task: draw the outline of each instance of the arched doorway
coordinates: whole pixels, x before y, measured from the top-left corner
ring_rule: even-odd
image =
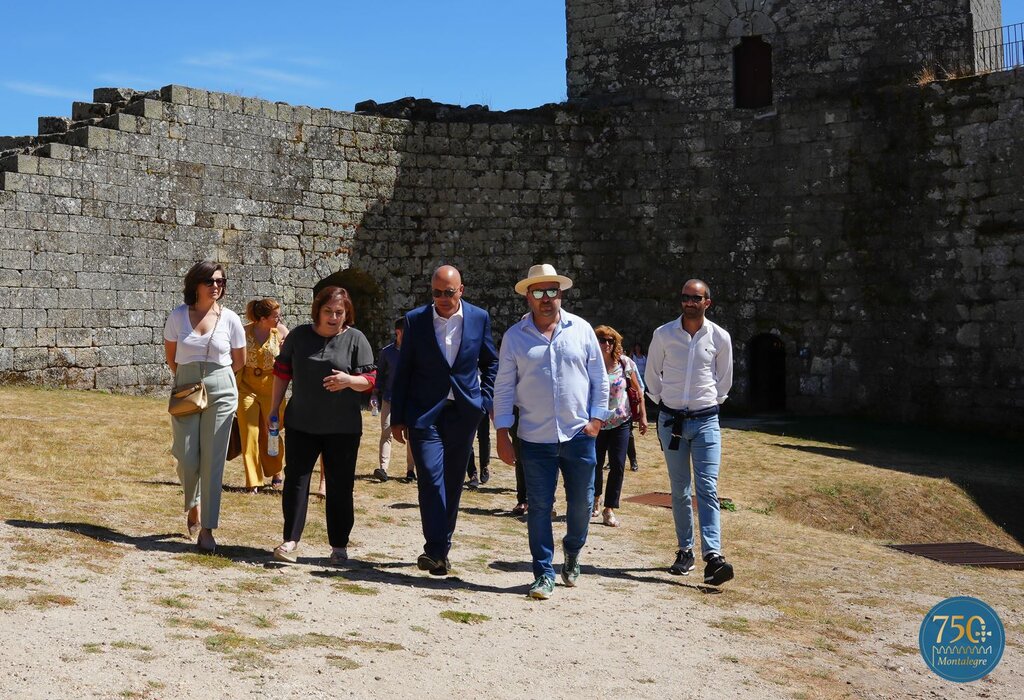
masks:
[[[366,336],[375,351],[389,342],[394,320],[386,316],[383,291],[377,281],[365,271],[353,268],[349,268],[332,274],[318,282],[313,289],[314,296],[322,289],[328,286],[339,286],[347,290],[352,300],[355,311],[356,321],[353,325],[361,330]]]
[[[751,408],[755,411],[773,411],[784,410],[786,406],[785,346],[782,340],[774,334],[766,333],[755,336],[749,343],[749,361],[748,365],[750,373],[749,383]]]

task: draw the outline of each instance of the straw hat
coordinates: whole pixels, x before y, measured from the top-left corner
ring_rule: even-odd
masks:
[[[573,281],[569,278],[562,275],[558,275],[554,267],[549,264],[545,263],[531,266],[526,278],[519,281],[515,286],[516,293],[523,295],[527,295],[528,287],[534,284],[546,282],[558,282],[562,291],[573,287]]]

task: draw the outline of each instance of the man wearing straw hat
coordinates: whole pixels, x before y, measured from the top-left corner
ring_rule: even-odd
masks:
[[[567,532],[562,542],[564,555],[561,579],[567,587],[575,586],[580,572],[579,555],[586,541],[593,498],[596,460],[595,439],[607,417],[608,383],[601,352],[593,329],[584,319],[561,309],[562,293],[572,286],[572,279],[558,274],[550,264],[532,265],[527,276],[515,285],[516,292],[525,296],[530,312],[506,331],[501,343],[498,373],[495,381],[494,410],[498,455],[507,464],[514,464],[515,456],[508,430],[514,422],[513,407],[519,408],[518,434],[529,507],[527,513],[528,533],[535,579],[528,593],[534,599],[548,599],[553,592],[555,576],[552,562],[554,550],[551,511],[560,470],[564,479],[567,508]]]

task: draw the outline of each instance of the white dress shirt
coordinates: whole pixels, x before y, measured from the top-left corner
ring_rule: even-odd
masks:
[[[461,300],[458,308],[452,316],[446,319],[438,314],[435,306],[431,306],[435,336],[441,351],[449,366],[453,365],[460,349],[463,332],[464,318]],[[454,393],[451,389],[448,396],[448,400],[454,400]]]
[[[670,409],[696,411],[710,408],[725,401],[731,388],[733,375],[732,345],[730,334],[707,318],[693,337],[683,329],[681,316],[671,322],[663,325],[654,331],[649,350],[645,378],[647,392],[655,403],[661,402]]]

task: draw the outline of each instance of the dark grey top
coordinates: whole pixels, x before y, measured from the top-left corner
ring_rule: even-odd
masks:
[[[373,352],[368,341],[358,329],[351,327],[330,339],[317,334],[310,323],[296,327],[287,335],[277,359],[276,373],[290,373],[292,381],[292,395],[285,412],[284,423],[286,428],[314,434],[362,434],[361,394],[348,388],[338,392],[329,392],[323,386],[323,381],[334,369],[356,375],[375,371]]]

